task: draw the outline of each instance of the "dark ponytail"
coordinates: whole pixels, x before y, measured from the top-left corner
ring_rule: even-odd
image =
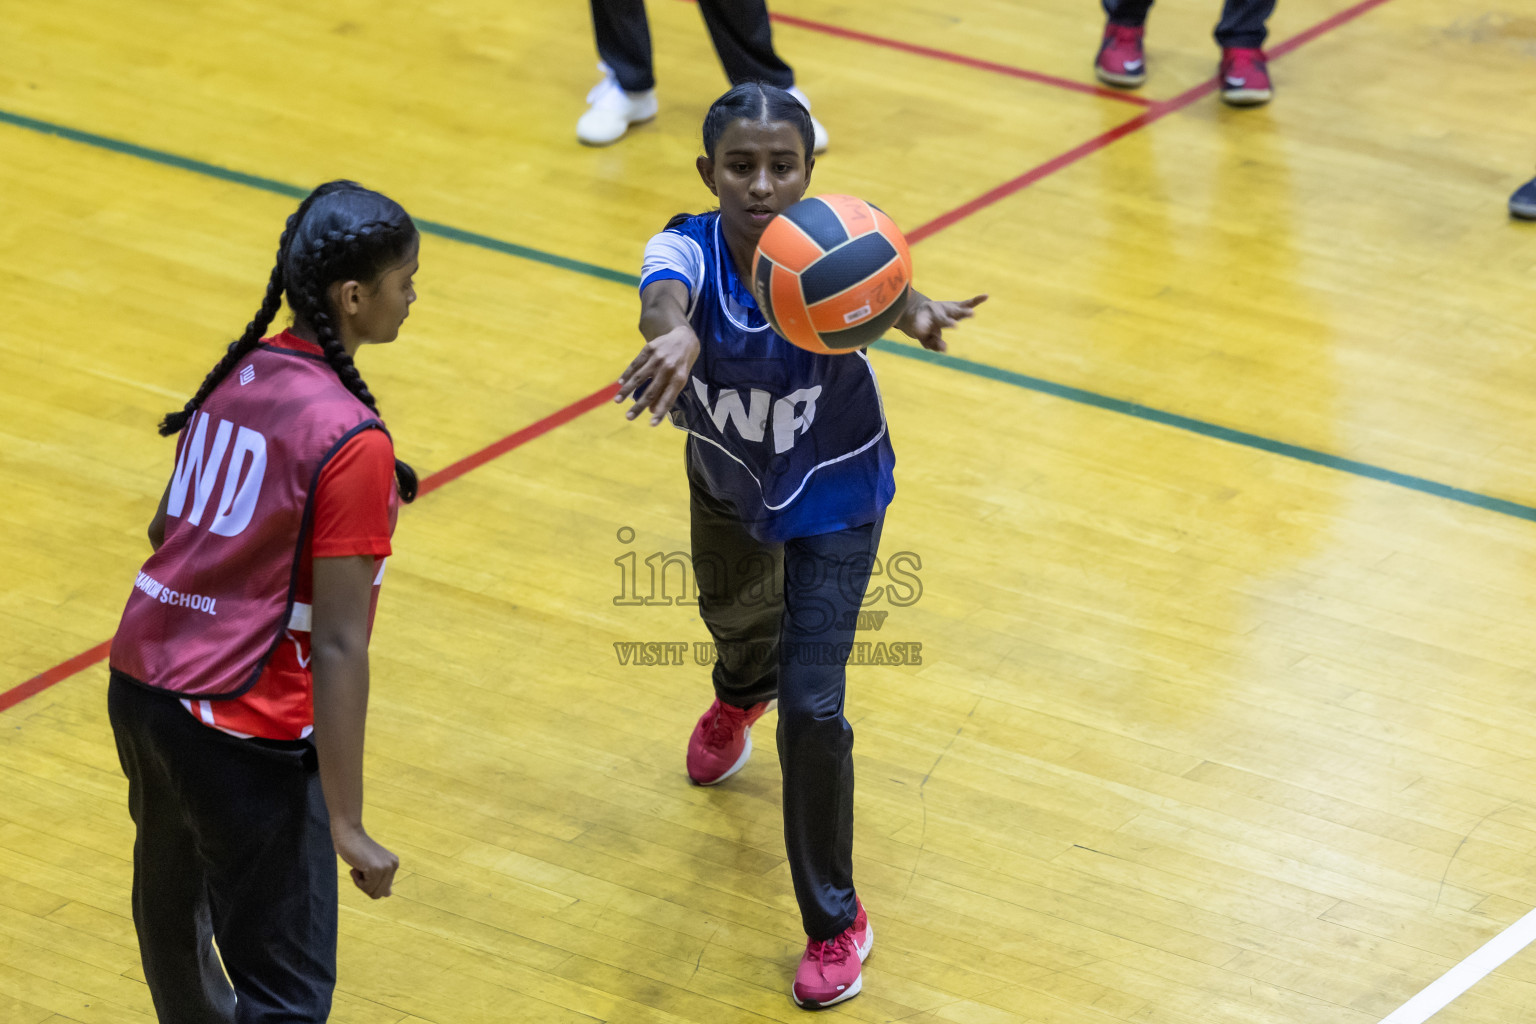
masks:
[[[415,227],[406,211],[390,199],[350,181],[332,181],[317,187],[288,219],[262,306],[240,339],[235,340],[183,410],[166,415],[159,428],[162,436],[179,432],[210,393],[241,358],[254,349],[277,314],[284,292],[297,320],[313,330],[328,363],[349,391],[375,413],[378,405],[342,343],[329,296],[329,286],[336,281],[376,282],[383,273],[402,261],[418,237]],[[417,490],[417,476],[408,464],[396,460],[396,476],[402,500],[413,501]]]

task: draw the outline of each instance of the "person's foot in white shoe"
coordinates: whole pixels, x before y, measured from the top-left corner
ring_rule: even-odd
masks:
[[[592,89],[587,98],[589,108],[578,121],[576,130],[579,141],[586,145],[603,146],[616,142],[624,136],[631,126],[651,120],[656,116],[658,107],[654,89],[641,92],[626,92],[606,65],[599,64],[599,70],[604,71],[604,79]]]
[[[822,124],[813,116],[811,120],[814,138],[813,153],[819,155],[825,152],[828,147],[828,133]],[[810,101],[797,86],[791,86],[787,91],[809,111],[811,107]]]

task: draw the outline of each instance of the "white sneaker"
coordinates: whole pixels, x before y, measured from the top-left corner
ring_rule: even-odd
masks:
[[[827,131],[821,123],[813,116],[811,120],[813,131],[813,153],[819,155],[825,152],[828,147],[829,140]],[[787,91],[809,111],[811,107],[810,101],[802,91],[796,86],[791,86]]]
[[[605,77],[590,92],[587,97],[589,108],[578,121],[576,131],[579,141],[587,145],[600,146],[612,144],[623,137],[631,125],[649,121],[657,115],[658,105],[654,89],[641,92],[625,92],[607,65],[599,63],[598,67]]]

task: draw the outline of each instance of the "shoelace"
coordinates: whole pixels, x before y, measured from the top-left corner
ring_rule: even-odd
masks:
[[[1140,39],[1143,30],[1136,27],[1111,24],[1109,28],[1109,32],[1115,44],[1134,43]]]
[[[1224,77],[1246,80],[1258,73],[1260,66],[1260,60],[1256,54],[1249,52],[1238,52],[1233,54],[1224,72]]]
[[[824,969],[828,965],[840,965],[846,963],[853,950],[853,945],[850,932],[846,930],[832,939],[820,941],[812,940],[807,953],[808,958],[820,963]]]
[[[740,709],[730,705],[720,703],[705,731],[705,742],[707,746],[718,747],[726,745],[731,739],[733,734],[740,729],[747,715],[746,709]]]
[[[612,91],[622,91],[616,77],[611,70],[605,63],[599,62],[597,67],[604,77],[589,92],[585,101],[590,105],[595,104],[599,98]]]

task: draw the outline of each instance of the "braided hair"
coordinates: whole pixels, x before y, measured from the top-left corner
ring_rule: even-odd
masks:
[[[163,437],[180,432],[212,391],[243,357],[255,349],[278,313],[285,293],[296,320],[313,329],[327,362],[347,389],[371,410],[377,412],[377,403],[342,343],[328,287],[338,281],[376,282],[383,273],[400,262],[418,237],[410,216],[394,201],[350,181],[338,180],[318,186],[287,220],[262,304],[240,338],[233,342],[183,409],[166,415],[158,428]],[[417,476],[408,464],[396,460],[396,475],[402,500],[413,501],[417,490]]]

